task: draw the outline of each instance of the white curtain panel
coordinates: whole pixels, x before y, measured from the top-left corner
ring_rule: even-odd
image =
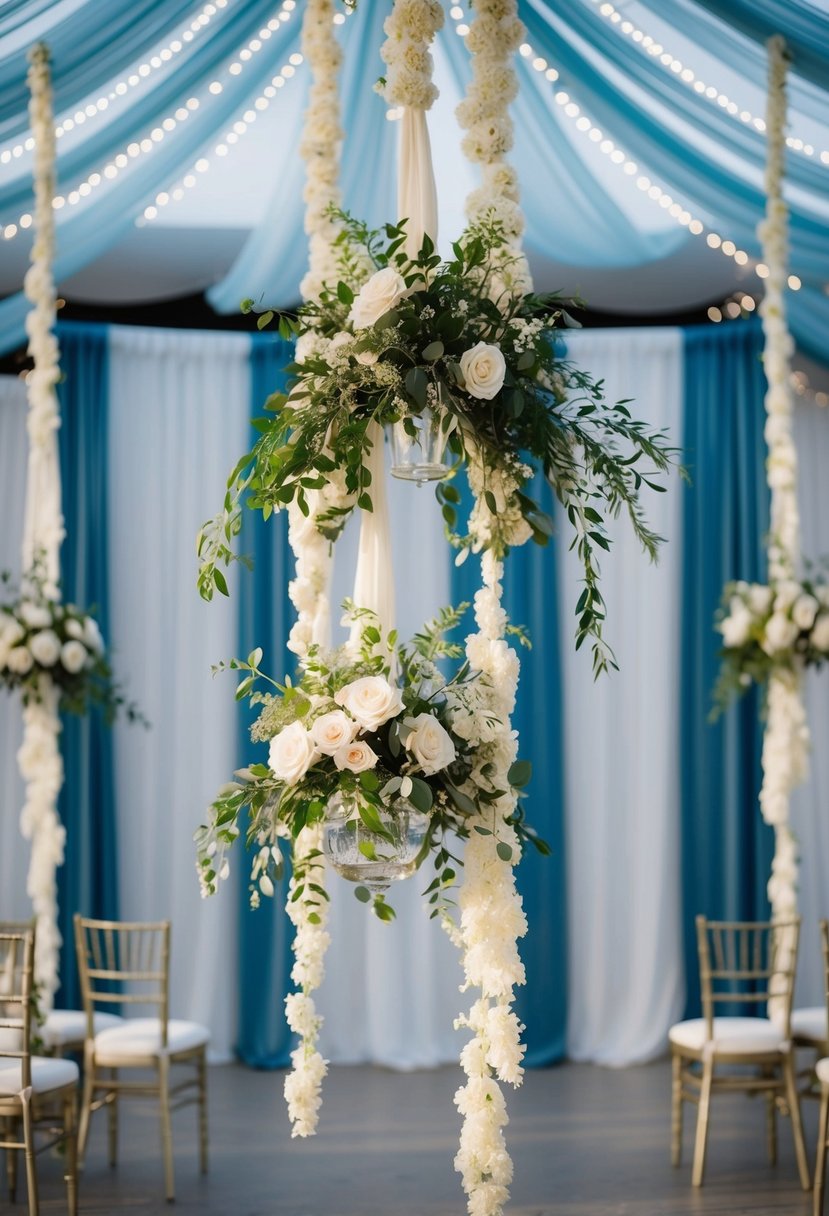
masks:
[[[459,994],[462,975],[457,952],[435,920],[430,920],[421,894],[434,875],[428,867],[407,881],[393,884],[387,897],[398,917],[392,924],[381,924],[353,895],[354,886],[331,873],[328,884],[331,895],[330,944],[318,1007],[325,1018],[321,1049],[328,1059],[340,1063],[371,1062],[401,1069],[433,1066],[457,1058],[462,1037],[452,1029],[454,1020],[468,999]],[[430,486],[420,487],[388,478],[398,629],[402,640],[409,637],[450,600],[449,575],[440,511]],[[336,548],[332,596],[335,641],[345,640],[345,630],[337,628],[339,603],[352,594],[358,544],[359,521],[353,518]]]
[[[172,920],[172,1016],[197,1020],[210,1026],[214,1058],[230,1057],[236,1028],[236,896],[229,883],[210,901],[202,902],[197,887],[192,836],[214,794],[238,766],[233,678],[211,678],[210,665],[236,653],[236,579],[232,580],[230,602],[217,595],[212,604],[201,601],[196,588],[195,536],[200,525],[220,508],[227,474],[247,441],[250,401],[249,340],[246,335],[117,327],[111,329],[110,516],[111,618],[116,670],[151,722],[150,731],[120,722],[115,729],[115,762],[119,841],[121,914],[124,919]]]
[[[29,858],[29,845],[20,835],[19,817],[23,804],[24,792],[17,765],[16,754],[22,738],[22,717],[19,697],[0,692],[0,919],[29,919],[32,907],[26,893],[26,876]],[[16,581],[20,571],[27,454],[25,384],[17,376],[0,376],[0,534],[0,572],[8,570]]]
[[[824,977],[817,921],[829,917],[829,752],[825,744],[829,733],[829,670],[808,672],[806,683],[806,702],[812,742],[809,780],[793,796],[792,821],[801,846],[801,878],[799,896],[802,927],[796,994],[796,1005],[822,1005],[825,1000]],[[795,402],[795,434],[800,470],[800,503],[803,557],[815,561],[829,555],[829,412],[806,400]]]
[[[581,588],[578,561],[559,544],[565,739],[567,861],[569,930],[568,1045],[572,1058],[619,1066],[646,1060],[664,1051],[668,1027],[680,1015],[684,1001],[680,901],[678,736],[679,611],[681,481],[675,474],[665,495],[645,491],[648,521],[667,541],[656,567],[642,554],[625,519],[611,525],[612,552],[601,556],[603,594],[607,604],[606,636],[622,669],[593,682],[589,648],[573,651],[574,608]],[[635,398],[637,416],[657,427],[666,427],[677,445],[682,433],[682,334],[676,329],[623,329],[568,333],[568,349],[576,363],[604,381],[607,401]]]

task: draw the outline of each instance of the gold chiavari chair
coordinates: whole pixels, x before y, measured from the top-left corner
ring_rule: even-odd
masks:
[[[784,922],[713,922],[700,915],[696,921],[703,1017],[678,1023],[669,1032],[672,1061],[672,1163],[677,1167],[681,1162],[682,1102],[692,1102],[698,1106],[692,1185],[703,1185],[711,1099],[714,1092],[762,1093],[766,1096],[768,1152],[773,1164],[776,1159],[776,1112],[778,1108],[791,1116],[798,1170],[803,1190],[808,1190],[811,1182],[804,1141],[791,1038],[791,1011],[799,934],[799,918]],[[714,1016],[717,1009],[746,1005],[766,1008],[767,1017]],[[752,1066],[737,1072],[717,1073],[719,1066]]]
[[[16,1168],[17,1152],[24,1152],[27,1179],[29,1216],[38,1216],[39,1206],[36,1164],[36,1154],[61,1142],[65,1143],[65,1175],[70,1216],[77,1215],[77,1154],[76,1099],[78,1079],[78,1066],[69,1060],[32,1056],[30,1047],[32,1029],[34,934],[32,927],[12,929],[0,925],[0,968],[4,989],[0,1003],[0,1126],[5,1128],[0,1149],[5,1149],[10,1198],[15,1198],[17,1172]],[[45,1132],[48,1136],[41,1144],[36,1144],[36,1132]]]
[[[826,1170],[826,1156],[829,1145],[829,1058],[824,1056],[816,1061],[815,1072],[820,1088],[820,1108],[814,1186],[814,1216],[822,1216],[824,1201]],[[826,1002],[829,1008],[829,923],[824,919],[820,924],[823,953]],[[818,1043],[812,1041],[803,1045],[813,1046],[819,1051],[829,1051],[829,1045],[825,1041]],[[828,1016],[824,1008],[824,1017]]]
[[[827,995],[822,1005],[797,1009],[792,1011],[792,1037],[795,1047],[814,1050],[814,1062],[829,1055],[829,922],[822,920],[819,924],[824,974],[824,991]],[[815,1084],[816,1071],[814,1066],[810,1066],[802,1075],[806,1079],[802,1092],[803,1096],[820,1097],[820,1083]]]
[[[171,1202],[174,1198],[174,1182],[171,1111],[197,1102],[199,1109],[200,1161],[202,1172],[206,1172],[208,1151],[206,1060],[209,1032],[197,1023],[169,1019],[170,922],[144,923],[91,920],[75,915],[75,937],[83,1001],[87,1022],[79,1143],[81,1160],[85,1152],[91,1113],[106,1105],[109,1116],[109,1153],[112,1166],[117,1162],[118,1104],[121,1095],[156,1096],[159,1100],[166,1196]],[[96,1032],[94,1025],[96,1003],[156,1007],[156,1017],[124,1017],[121,1024]],[[122,1070],[148,1070],[156,1074],[152,1080],[123,1080],[119,1074]],[[171,1079],[171,1067],[187,1065],[186,1075],[174,1085]]]

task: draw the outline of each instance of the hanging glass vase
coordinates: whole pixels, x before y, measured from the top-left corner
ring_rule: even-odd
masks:
[[[391,473],[394,477],[415,482],[419,485],[426,481],[442,480],[450,470],[444,461],[446,434],[441,424],[441,416],[426,406],[419,415],[410,415],[389,427],[392,458]]]
[[[399,798],[377,812],[384,832],[372,832],[361,819],[356,803],[337,794],[329,801],[323,826],[323,852],[332,868],[344,878],[364,885],[375,894],[385,892],[393,881],[412,876],[428,827],[428,816],[416,810],[407,800]]]

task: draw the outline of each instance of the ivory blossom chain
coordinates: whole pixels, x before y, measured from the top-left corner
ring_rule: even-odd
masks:
[[[56,315],[56,293],[52,272],[55,240],[52,201],[55,172],[55,137],[48,49],[39,43],[31,53],[28,77],[30,92],[30,121],[35,143],[33,164],[35,204],[31,264],[24,281],[25,293],[33,305],[25,321],[34,368],[27,376],[29,455],[22,559],[24,578],[33,569],[36,557],[42,560],[47,595],[54,600],[59,596],[59,549],[64,535],[56,432],[60,424],[56,385],[60,376],[58,344],[52,331]],[[41,676],[38,699],[24,706],[24,735],[17,759],[25,785],[25,801],[21,816],[21,832],[32,844],[26,890],[33,902],[37,927],[35,973],[43,1011],[51,1009],[58,984],[58,967],[61,938],[57,922],[57,870],[64,860],[65,831],[58,818],[57,803],[64,776],[60,748],[59,690],[48,675]]]
[[[395,0],[394,6],[383,27],[387,37],[380,52],[388,70],[382,94],[389,105],[424,111],[431,108],[439,93],[433,81],[433,60],[429,48],[436,34],[444,25],[444,12],[439,0]]]
[[[767,474],[771,495],[771,517],[768,559],[770,583],[779,585],[778,599],[788,581],[795,579],[800,560],[800,524],[797,497],[797,457],[792,430],[791,359],[794,344],[786,323],[784,295],[787,283],[788,211],[783,195],[785,149],[787,53],[784,40],[777,35],[768,41],[769,70],[767,116],[766,217],[758,228],[763,260],[769,269],[764,298],[760,306],[765,339],[764,364],[767,381],[765,435],[768,447]],[[762,756],[763,778],[760,799],[762,817],[775,828],[775,853],[768,890],[774,916],[790,915],[797,909],[798,847],[790,825],[791,791],[807,777],[809,734],[803,698],[803,667],[797,660],[794,670],[779,668],[770,675]]]

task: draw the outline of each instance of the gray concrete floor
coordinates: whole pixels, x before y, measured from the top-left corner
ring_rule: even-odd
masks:
[[[333,1068],[327,1080],[320,1129],[315,1139],[292,1141],[281,1092],[283,1075],[227,1066],[210,1069],[211,1167],[208,1177],[198,1175],[194,1107],[174,1115],[177,1202],[172,1209],[164,1202],[157,1116],[152,1106],[138,1099],[123,1105],[119,1167],[113,1170],[106,1164],[106,1119],[102,1113],[94,1117],[85,1169],[81,1179],[81,1212],[156,1215],[175,1211],[213,1216],[464,1216],[467,1207],[453,1165],[459,1122],[452,1100],[460,1075],[454,1067],[405,1075],[372,1068]],[[669,1068],[661,1063],[617,1071],[576,1064],[527,1073],[523,1089],[509,1095],[508,1143],[516,1165],[511,1216],[809,1216],[812,1201],[797,1185],[788,1119],[779,1121],[780,1161],[774,1169],[766,1163],[763,1105],[743,1096],[722,1095],[714,1104],[706,1185],[697,1193],[689,1186],[694,1110],[686,1107],[685,1164],[677,1171],[669,1165]],[[59,1161],[47,1155],[40,1160],[41,1206],[43,1212],[65,1211]],[[810,1158],[815,1148],[816,1103],[807,1102],[804,1110]],[[0,1211],[13,1212],[2,1193]],[[16,1211],[23,1214],[25,1199],[20,1195]]]

